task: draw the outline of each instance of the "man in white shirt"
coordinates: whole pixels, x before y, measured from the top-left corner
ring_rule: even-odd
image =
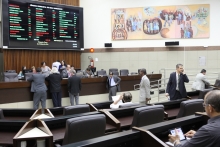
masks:
[[[61,64],[59,60],[55,61],[57,62],[53,62],[52,67],[52,68],[55,67],[58,69],[59,69],[59,67]]]
[[[195,90],[203,91],[205,89],[205,85],[210,85],[210,84],[206,78],[205,74],[206,76],[206,70],[205,69],[201,69],[203,70],[198,74],[196,76],[195,80],[192,85],[192,89]]]
[[[117,77],[119,76],[113,75],[113,72],[110,72],[108,78],[107,77],[106,87],[109,91],[109,101],[112,101],[112,96],[116,96],[117,91],[120,91],[120,84],[121,78]]]
[[[119,108],[119,106],[127,104],[130,104],[128,103],[132,104],[131,99],[132,101],[132,96],[130,92],[124,92],[126,93],[122,93],[118,99],[114,101],[115,102],[111,104],[110,107],[111,109],[115,109]]]
[[[140,72],[141,78],[142,76],[141,80],[140,87],[139,102],[142,103],[146,104],[147,102],[151,100],[150,93],[150,82],[147,76],[146,75],[146,69],[141,69]]]

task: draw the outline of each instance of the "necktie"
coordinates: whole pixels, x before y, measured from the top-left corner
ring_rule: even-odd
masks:
[[[177,90],[179,90],[179,84],[180,78],[180,74],[178,74],[177,86]]]
[[[109,84],[111,87],[111,79],[113,78],[110,78],[109,80]]]

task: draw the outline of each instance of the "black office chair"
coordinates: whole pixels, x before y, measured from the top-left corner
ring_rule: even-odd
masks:
[[[162,105],[152,105],[154,106],[149,106],[137,108],[134,110],[134,114],[133,121],[131,125],[131,127],[135,127],[133,126],[139,127],[148,125],[161,122],[164,120],[164,106]]]
[[[124,103],[123,105],[119,105],[119,108],[126,108],[140,105],[141,104],[133,103]]]
[[[90,110],[89,105],[76,105],[74,106],[70,106],[64,107],[63,111],[63,115],[71,115],[75,114],[84,113],[90,112]]]
[[[107,76],[106,71],[107,70],[105,70],[101,69],[103,70],[98,70],[97,73],[98,76]]]
[[[195,114],[195,112],[204,112],[203,101],[203,99],[195,99],[193,100],[189,100],[181,102],[180,107],[179,114],[178,112],[177,118],[183,117]]]
[[[4,119],[4,116],[3,111],[4,110],[0,109],[0,119]]]
[[[85,140],[102,136],[105,134],[106,122],[106,120],[105,115],[101,114],[96,114],[98,115],[93,115],[85,116],[69,119],[66,122],[66,128],[65,135],[63,141],[63,145],[64,145]]]
[[[129,72],[129,70],[127,69],[121,69],[120,72],[120,76],[128,76]]]
[[[4,74],[4,78],[5,82],[19,81],[18,80],[18,74],[16,73],[5,72]]]
[[[110,68],[109,70],[109,74],[111,72],[118,72],[118,69],[116,68]]]
[[[204,100],[205,95],[209,92],[213,90],[213,88],[209,88],[211,89],[204,89],[203,91],[199,91],[199,95],[198,99],[203,99]]]

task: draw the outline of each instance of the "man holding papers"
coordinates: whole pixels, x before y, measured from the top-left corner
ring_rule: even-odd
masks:
[[[122,93],[122,94],[117,96],[113,96],[112,98],[114,102],[114,104],[113,102],[110,106],[111,109],[116,109],[120,107],[118,106],[125,104],[132,103],[131,100],[132,100],[132,96],[130,92],[124,92],[126,93]]]

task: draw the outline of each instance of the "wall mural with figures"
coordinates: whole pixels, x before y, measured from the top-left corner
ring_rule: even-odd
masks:
[[[209,38],[210,34],[210,4],[199,4],[197,5],[190,5],[168,6],[142,7],[136,8],[115,8],[111,10],[111,18],[112,36],[112,40],[127,40],[158,39],[175,38],[180,39],[205,38]]]

